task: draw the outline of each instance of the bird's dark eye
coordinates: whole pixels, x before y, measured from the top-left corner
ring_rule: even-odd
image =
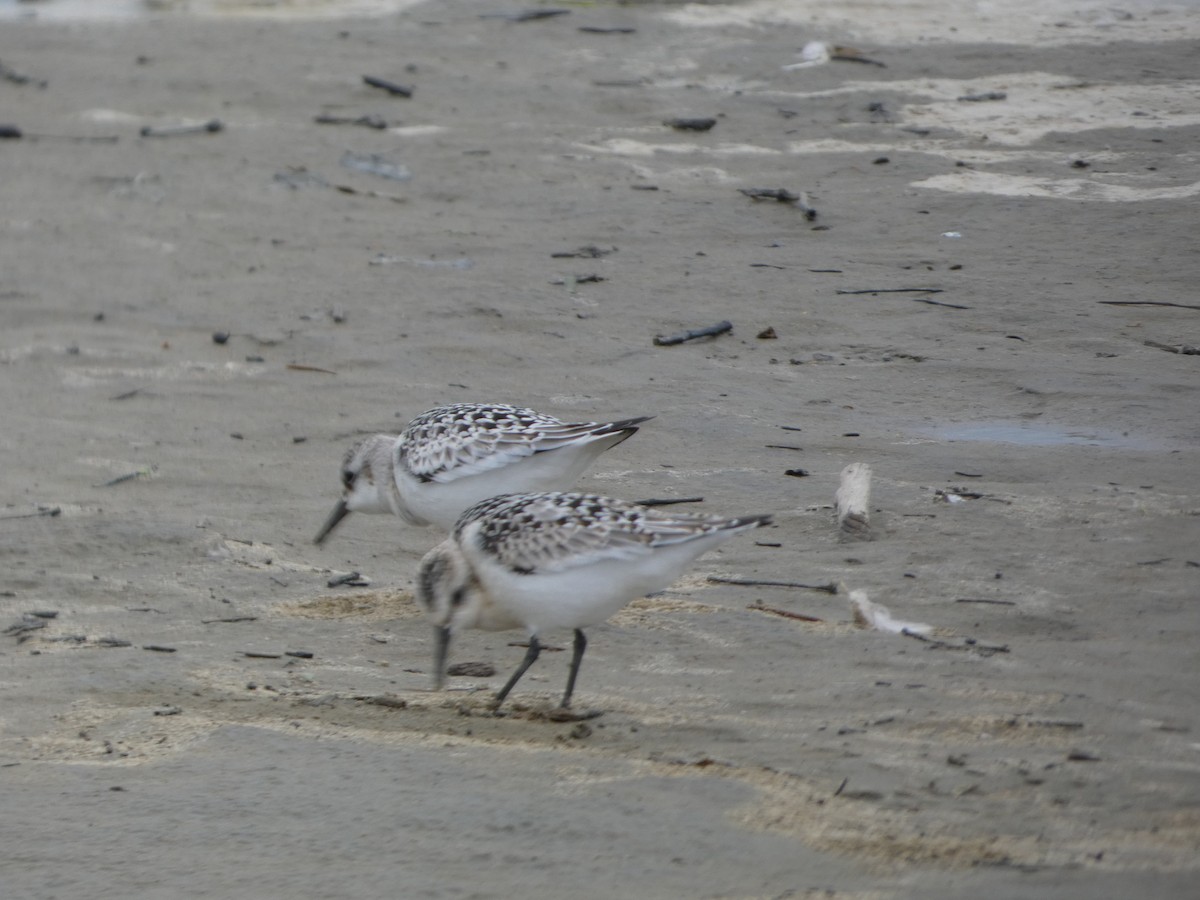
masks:
[[[456,608],[460,606],[465,602],[466,596],[466,591],[465,587],[458,587],[452,592],[450,599],[450,604],[452,608]]]
[[[347,490],[352,489],[355,478],[355,473],[349,469],[342,469],[341,476],[343,487]]]

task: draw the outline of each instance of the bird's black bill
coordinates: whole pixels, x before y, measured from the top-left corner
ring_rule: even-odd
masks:
[[[451,635],[451,629],[447,626],[435,626],[434,631],[435,648],[434,661],[434,690],[441,690],[444,684],[448,651]]]
[[[319,546],[337,526],[350,512],[345,500],[341,500],[335,507],[314,539],[314,543]]]

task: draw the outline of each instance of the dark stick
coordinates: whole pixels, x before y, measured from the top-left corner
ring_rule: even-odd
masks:
[[[93,485],[93,487],[110,487],[136,479],[149,476],[157,467],[151,466],[148,468],[119,476],[105,482]]]
[[[809,622],[819,622],[823,621],[822,619],[804,614],[796,613],[773,607],[769,607],[759,603],[747,605],[747,609],[765,612],[787,618]]]
[[[692,118],[684,117],[678,117],[664,120],[663,125],[679,130],[689,130],[702,132],[707,131],[713,128],[717,121],[715,118],[707,117],[696,117]]]
[[[1200,355],[1200,347],[1185,344],[1181,345],[1171,345],[1158,342],[1151,340],[1145,340],[1144,345],[1152,347],[1177,354],[1190,355]]]
[[[959,603],[973,603],[999,605],[1015,606],[1017,602],[1009,600],[982,598],[956,598],[954,602]]]
[[[839,61],[852,62],[880,67],[886,67],[885,63],[853,53],[839,53],[835,52],[830,55],[830,59],[834,61]]]
[[[47,516],[52,517],[60,515],[62,511],[60,507],[51,507],[37,510],[36,512],[10,515],[4,516],[0,516],[0,521],[9,520],[22,519]]]
[[[358,125],[380,130],[387,128],[387,122],[380,116],[371,114],[354,117],[350,116],[339,116],[328,114],[322,114],[315,117],[313,121],[319,124],[341,125],[345,124]]]
[[[911,298],[908,298],[914,301],[931,305],[955,309],[969,309],[970,307],[964,305],[952,304],[921,297],[915,297]]]
[[[654,345],[659,346],[676,345],[700,338],[707,337],[714,337],[732,331],[733,327],[732,323],[726,320],[711,326],[677,333],[666,336],[658,335],[653,340]]]
[[[710,575],[706,578],[709,583],[734,585],[739,586],[765,586],[795,588],[819,591],[837,595],[838,590],[836,584],[816,585],[796,582],[734,578]]]
[[[772,199],[780,202],[796,202],[800,200],[800,196],[782,188],[743,188],[738,191],[751,199],[758,200]]]
[[[478,16],[483,19],[499,19],[511,22],[518,23],[533,21],[569,14],[570,10],[559,8],[545,8],[543,9],[530,9],[512,13],[483,13]]]
[[[195,134],[216,133],[222,131],[224,127],[223,123],[218,119],[212,119],[202,124],[188,125],[164,126],[157,127],[153,126],[145,126],[139,131],[142,137],[171,137]]]
[[[365,84],[385,91],[395,96],[399,96],[407,98],[412,96],[415,88],[398,84],[384,79],[369,75],[365,75],[361,77]]]
[[[896,289],[836,289],[835,293],[841,295],[854,295],[884,293],[939,293],[944,292],[944,289],[932,288],[900,288]]]
[[[798,195],[782,188],[769,189],[765,188],[742,188],[740,192],[754,200],[768,200],[773,199],[782,203],[791,203],[804,214],[806,220],[811,221],[817,219],[818,211],[810,203],[807,193],[802,192]]]
[[[662,499],[654,498],[643,499],[634,501],[638,505],[649,507],[663,506],[687,503],[694,503],[703,502],[704,497],[688,497],[686,498],[666,498]]]
[[[25,132],[23,136],[34,141],[43,140],[57,140],[81,143],[116,143],[120,140],[118,135],[74,135],[33,133]],[[0,134],[0,137],[21,137],[20,133],[14,135],[10,134]]]
[[[1127,306],[1149,306],[1172,307],[1182,308],[1196,310],[1200,310],[1200,305],[1179,303],[1166,301],[1097,301],[1104,305]]]
[[[44,88],[48,85],[48,81],[44,79],[38,79],[16,70],[5,64],[0,63],[0,78],[15,84],[20,85],[33,84],[40,88]]]
[[[948,641],[932,638],[908,628],[902,628],[900,634],[919,640],[930,645],[930,649],[974,650],[984,653],[1007,653],[1011,651],[1007,645],[993,645],[981,644],[974,640],[969,638],[961,645],[953,644]]]

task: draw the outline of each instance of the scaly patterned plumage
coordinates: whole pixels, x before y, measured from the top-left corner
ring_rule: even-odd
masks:
[[[558,627],[574,629],[574,652],[562,707],[569,705],[586,642],[582,629],[610,617],[632,599],[666,588],[701,554],[740,533],[771,523],[770,516],[725,517],[664,512],[625,501],[579,492],[517,493],[489,498],[463,512],[450,537],[423,558],[417,581],[417,600],[435,626],[435,686],[442,684],[448,645],[453,634],[465,628],[496,630],[524,627],[530,636],[528,654],[496,698],[497,708],[540,653],[539,632]]]
[[[414,525],[433,524],[448,530],[463,511],[483,499],[505,492],[568,489],[601,453],[628,438],[648,416],[607,423],[565,423],[554,417],[525,408],[499,404],[462,403],[432,409],[414,418],[400,435],[374,434],[355,443],[346,454],[341,470],[343,495],[314,540],[320,545],[349,512],[391,513]]]

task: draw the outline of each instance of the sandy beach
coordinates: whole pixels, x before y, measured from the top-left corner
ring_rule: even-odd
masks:
[[[510,7],[470,0],[429,3],[164,3],[103,19],[50,1],[0,6],[0,324],[0,556],[0,881],[4,898],[806,898],[1180,898],[1193,895],[1200,865],[1200,280],[1196,212],[1200,186],[1200,18],[1194,5],[855,3],[631,4]],[[443,535],[380,516],[352,515],[321,548],[311,540],[339,495],[338,467],[350,442],[458,400],[512,402],[578,421],[656,417],[599,461],[580,486],[624,499],[702,497],[697,512],[774,515],[775,524],[725,544],[662,595],[636,601],[590,635],[575,704],[597,718],[548,722],[566,675],[571,635],[557,632],[498,718],[487,702],[522,657],[521,632],[464,634],[452,661],[489,663],[497,673],[430,690],[431,630],[412,603],[416,563]],[[871,466],[870,541],[844,540],[832,509],[841,471],[856,461]],[[923,638],[860,626],[848,590],[932,631]],[[728,320],[731,332],[666,347],[653,338]]]

